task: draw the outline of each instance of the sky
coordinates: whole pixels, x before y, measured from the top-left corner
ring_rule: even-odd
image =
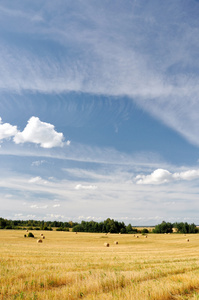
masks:
[[[193,0],[160,1],[156,0],[84,0],[0,1],[0,208],[0,217],[14,220],[21,219],[72,221],[103,221],[110,218],[136,226],[156,225],[163,221],[172,222],[185,222],[199,224],[199,38],[199,1]]]

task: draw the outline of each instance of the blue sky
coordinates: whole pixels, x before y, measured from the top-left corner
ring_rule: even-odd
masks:
[[[102,221],[109,217],[135,225],[155,225],[164,220],[172,222],[180,221],[199,224],[198,208],[199,180],[199,141],[198,137],[199,125],[199,65],[199,21],[198,17],[199,1],[158,1],[88,0],[22,1],[0,1],[0,160],[0,188],[1,216],[10,219],[28,219],[72,221],[91,220]]]

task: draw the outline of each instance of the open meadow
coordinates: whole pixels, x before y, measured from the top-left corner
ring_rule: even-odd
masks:
[[[149,234],[147,238],[139,234],[139,238],[133,235],[119,234],[85,233],[61,232],[52,231],[44,232],[45,238],[42,243],[36,243],[41,231],[31,231],[36,238],[24,238],[25,230],[0,230],[0,299],[108,299],[145,299],[199,299],[199,234],[186,235],[180,234]],[[103,243],[109,243],[111,247],[105,247]],[[113,243],[118,240],[118,244]]]

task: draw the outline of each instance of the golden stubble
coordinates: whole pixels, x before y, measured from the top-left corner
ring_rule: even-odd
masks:
[[[199,285],[199,235],[164,234],[149,234],[147,238],[141,235],[137,236],[124,234],[81,233],[48,231],[44,233],[46,238],[38,245],[37,240],[40,236],[41,231],[32,231],[35,238],[24,237],[24,230],[0,230],[0,299],[122,299],[155,299],[159,300],[174,299],[199,299],[198,289]],[[109,243],[111,247],[105,247],[103,243]]]

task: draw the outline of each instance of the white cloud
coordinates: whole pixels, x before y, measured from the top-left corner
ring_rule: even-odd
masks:
[[[177,217],[189,217],[193,218],[197,217],[198,199],[198,195],[199,187],[198,182],[192,181],[193,178],[199,178],[197,170],[186,169],[183,167],[176,172],[175,166],[167,166],[163,171],[155,172],[156,184],[151,184],[148,177],[148,184],[134,184],[139,180],[146,178],[138,178],[136,181],[132,180],[133,174],[137,173],[138,170],[128,166],[124,166],[118,169],[103,165],[100,169],[90,170],[90,181],[80,180],[65,176],[64,179],[55,180],[47,185],[39,181],[43,179],[38,176],[33,178],[33,183],[28,183],[25,175],[13,173],[13,176],[1,173],[0,175],[1,199],[5,199],[2,203],[4,209],[14,209],[15,213],[22,213],[26,215],[31,212],[36,214],[39,219],[44,219],[44,212],[47,214],[46,219],[58,219],[67,210],[70,214],[69,219],[75,220],[79,216],[85,220],[89,217],[95,216],[95,220],[100,217],[104,220],[109,217],[111,212],[111,217],[117,220],[125,220],[130,223],[144,225],[155,224],[160,220],[155,220],[155,216],[161,216],[161,220],[165,220],[168,216],[176,221]],[[82,186],[97,186],[97,190],[82,189],[76,190],[75,187],[78,183]],[[3,194],[7,194],[8,188],[11,194],[16,194],[14,198],[5,198]],[[143,169],[142,172],[149,175],[153,174],[150,165],[149,170]],[[168,184],[157,184],[166,180],[168,180]],[[99,175],[99,177],[93,177],[91,173]],[[60,206],[52,207],[60,203]],[[22,205],[24,200],[26,205]],[[108,168],[109,172],[105,172]],[[114,209],[117,205],[117,210]]]
[[[37,177],[33,177],[27,181],[30,183],[33,184],[47,185],[49,182],[49,181],[43,179],[39,176],[35,176]]]
[[[37,177],[32,177],[29,181],[29,183],[40,183],[42,180],[43,179],[39,176],[35,176]]]
[[[87,185],[77,184],[75,187],[76,190],[82,190],[80,189],[85,190],[96,190],[97,188],[97,186],[91,185]]]
[[[29,207],[34,208],[38,208],[38,206],[36,205],[32,205]]]
[[[21,213],[17,214],[14,214],[14,217],[18,219],[24,220],[31,219],[35,219],[36,217],[36,215],[32,215],[32,214],[25,215]]]
[[[5,139],[12,137],[16,135],[18,131],[17,130],[17,126],[12,126],[12,125],[8,123],[3,123],[2,125],[2,119],[0,116],[0,140]]]
[[[60,204],[54,204],[53,207],[55,208],[56,207],[60,207]]]
[[[56,220],[65,219],[67,218],[63,215],[57,214],[47,214],[47,217],[43,218],[49,220],[49,219]]]
[[[11,194],[5,194],[5,198],[13,198],[13,195]]]
[[[98,220],[98,222],[104,219],[101,217],[95,217],[89,216],[85,216],[81,215],[83,216],[78,216],[77,218],[78,222],[80,220],[95,220],[97,222]]]
[[[35,205],[31,205],[30,208],[43,209],[47,209],[48,207],[48,205],[41,205],[33,204]]]
[[[39,166],[47,162],[45,160],[41,160],[39,161],[33,161],[31,165],[32,166]]]
[[[27,125],[23,131],[16,134],[14,138],[14,142],[17,144],[21,143],[30,142],[38,144],[40,144],[40,146],[44,148],[61,147],[63,146],[63,138],[64,138],[62,133],[59,133],[54,130],[54,125],[40,121],[38,117],[37,117],[32,116],[29,120]]]
[[[24,218],[33,219],[37,216],[36,215],[32,215],[31,213],[31,215],[29,214]]]
[[[169,171],[162,169],[158,169],[149,175],[137,175],[135,179],[137,184],[159,184],[169,182],[172,176],[172,175]]]
[[[187,171],[178,173],[174,173],[173,176],[173,178],[178,180],[182,179],[183,180],[191,180],[199,178],[199,170],[189,170]]]
[[[161,169],[157,169],[149,175],[139,175],[135,177],[136,184],[161,184],[179,180],[188,180],[199,179],[199,170],[190,170],[182,172],[171,173],[167,170]]]
[[[2,125],[2,120],[0,116],[0,140],[7,139],[13,137],[13,141],[17,144],[26,143],[28,142],[38,144],[43,148],[63,147],[64,145],[68,146],[72,143],[68,140],[65,144],[64,142],[64,138],[63,133],[59,133],[54,129],[54,125],[53,125],[49,123],[43,122],[37,117],[32,116],[28,121],[28,122],[24,130],[21,133],[17,128],[17,126],[14,126],[8,123],[3,123]],[[36,161],[38,162],[33,162],[32,166],[33,165],[38,165],[44,162],[45,161]]]

